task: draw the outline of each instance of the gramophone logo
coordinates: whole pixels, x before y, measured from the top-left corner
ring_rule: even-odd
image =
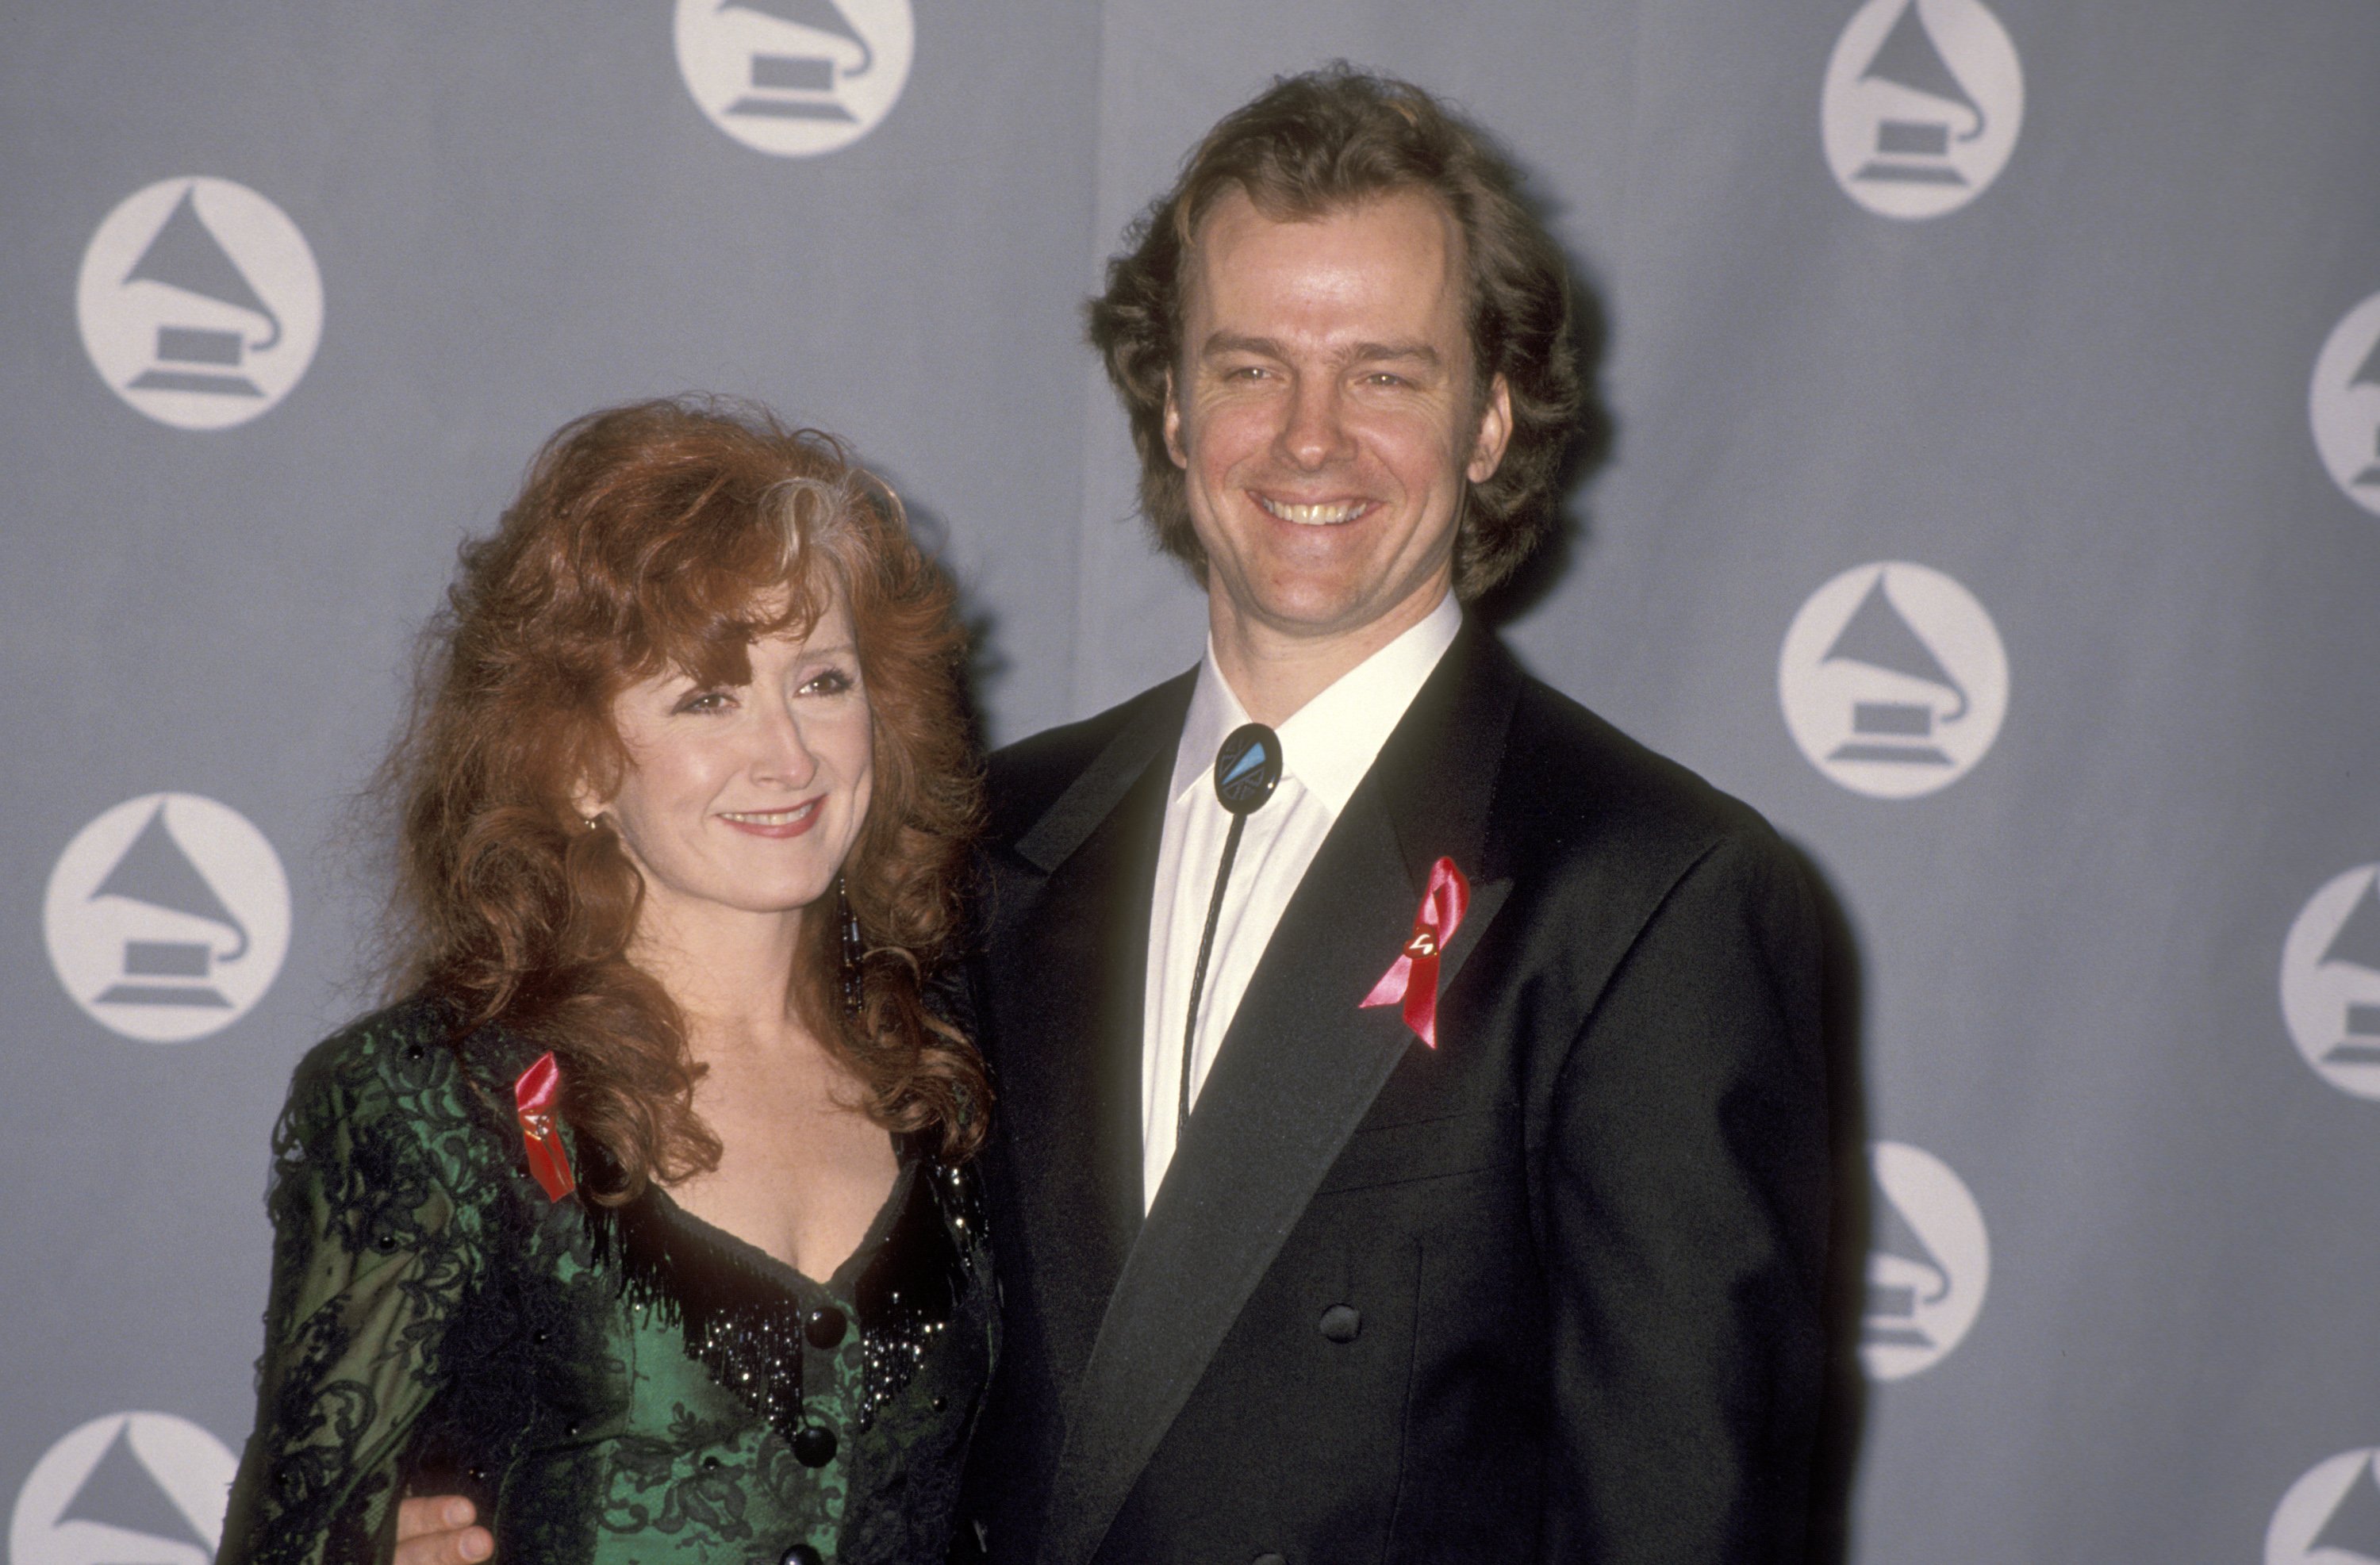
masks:
[[[1779,697],[1791,734],[1812,764],[1845,788],[1876,798],[1912,798],[1937,791],[1966,773],[1990,747],[2005,718],[2010,672],[1998,631],[1982,605],[1955,579],[1923,565],[1898,562],[1867,564],[1839,575],[1817,590],[1798,612],[1785,637],[1779,667]]]
[[[2305,1061],[2332,1086],[2362,1098],[2380,1100],[2380,865],[2368,865],[2333,878],[2313,895],[2294,921],[2284,942],[2280,974],[2280,1005],[2289,1033]]]
[[[237,1462],[225,1445],[199,1425],[165,1413],[116,1413],[82,1425],[54,1445],[29,1474],[16,1501],[9,1531],[9,1565],[209,1565],[217,1550]]]
[[[48,949],[61,984],[92,1018],[124,1037],[176,1044],[213,1034],[247,1013],[267,992],[285,956],[290,930],[290,895],[281,863],[268,841],[243,816],[212,800],[188,794],[157,794],[137,798],[108,810],[76,834],[51,874],[43,909]]]
[[[2350,499],[2368,511],[2380,516],[2380,293],[2355,306],[2332,330],[2317,358],[2310,393],[2310,413],[2315,444],[2329,474]]]
[[[1925,1371],[1949,1354],[1969,1331],[1981,1309],[1989,1278],[1989,1247],[1982,1213],[1967,1187],[1946,1164],[1922,1148],[1880,1141],[1870,1147],[1875,1197],[1860,1352],[1867,1375],[1876,1380],[1897,1380]]]
[[[674,25],[675,48],[682,75],[695,102],[720,130],[756,151],[781,156],[808,156],[835,151],[862,138],[887,115],[904,90],[913,54],[914,22],[908,0],[677,0]]]
[[[101,378],[129,406],[162,423],[188,430],[220,430],[246,422],[282,401],[302,378],[317,348],[322,320],[322,287],[314,258],[298,228],[271,200],[242,186],[215,177],[180,177],[148,186],[110,212],[86,248],[77,287],[78,318],[84,346]]]
[[[1841,34],[1828,63],[1821,102],[1824,152],[1838,183],[1857,203],[1883,216],[1911,220],[1937,217],[1965,205],[1997,179],[2015,148],[2023,112],[2022,72],[2015,47],[1995,15],[1977,0],[1866,0]]]
[[[2380,1450],[2366,1449],[2348,1451],[2323,1461],[2301,1477],[2286,1493],[2270,1522],[2265,1542],[2264,1565],[2380,1565]]]

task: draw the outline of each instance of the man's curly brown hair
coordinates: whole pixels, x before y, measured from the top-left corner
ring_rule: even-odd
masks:
[[[1555,528],[1566,455],[1582,432],[1585,401],[1572,338],[1569,271],[1560,249],[1521,195],[1519,176],[1485,133],[1414,84],[1339,64],[1283,79],[1218,123],[1187,159],[1175,187],[1151,205],[1126,235],[1127,250],[1110,261],[1105,293],[1088,305],[1090,335],[1125,406],[1141,464],[1140,502],[1160,545],[1204,577],[1206,560],[1188,516],[1185,477],[1168,452],[1163,423],[1169,380],[1183,369],[1184,295],[1198,225],[1222,196],[1239,189],[1273,221],[1310,220],[1394,192],[1418,188],[1441,201],[1464,237],[1468,324],[1479,407],[1499,375],[1509,388],[1514,427],[1500,467],[1485,483],[1466,484],[1453,561],[1454,591],[1468,602],[1507,578]]]
[[[600,1146],[619,1176],[598,1197],[613,1201],[715,1166],[721,1146],[692,1106],[697,1074],[683,1015],[660,984],[627,960],[644,885],[613,829],[581,821],[573,796],[582,781],[604,794],[630,762],[613,718],[614,698],[634,682],[675,668],[705,683],[747,683],[754,639],[808,631],[839,600],[847,605],[872,722],[873,799],[843,872],[863,940],[864,1003],[848,1018],[840,998],[838,919],[808,916],[788,1003],[865,1086],[869,1116],[955,1161],[980,1146],[990,1094],[972,1042],[927,1008],[920,989],[953,940],[970,843],[981,816],[980,773],[961,693],[964,639],[950,583],[912,540],[896,498],[824,434],[786,429],[762,408],[691,398],[613,407],[571,422],[547,442],[495,533],[466,543],[445,612],[429,626],[412,720],[382,777],[398,820],[396,915],[399,983],[446,997],[470,1029],[492,1021],[553,1049],[564,1067],[565,1117]]]

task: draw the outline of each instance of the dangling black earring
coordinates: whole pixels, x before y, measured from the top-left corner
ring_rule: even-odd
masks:
[[[840,936],[842,996],[846,1013],[855,1017],[860,1013],[864,1001],[863,951],[858,922],[847,893],[844,878],[839,873],[836,884]]]

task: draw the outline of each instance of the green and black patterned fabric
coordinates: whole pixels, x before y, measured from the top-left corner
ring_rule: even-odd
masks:
[[[996,1351],[997,1306],[973,1177],[903,1150],[901,1177],[862,1246],[822,1284],[684,1211],[658,1188],[613,1211],[573,1195],[553,1202],[528,1173],[511,1085],[540,1050],[495,1028],[459,1039],[446,1006],[418,998],[359,1022],[315,1049],[298,1068],[278,1130],[269,1205],[276,1236],[257,1423],[233,1492],[221,1559],[274,1565],[387,1560],[394,1546],[395,1501],[407,1493],[467,1493],[493,1522],[499,1565],[703,1565],[751,1561],[936,1562],[943,1559],[967,1437]],[[563,1133],[582,1180],[597,1148]]]

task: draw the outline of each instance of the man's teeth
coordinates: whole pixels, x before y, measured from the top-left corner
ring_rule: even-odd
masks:
[[[811,801],[800,806],[783,810],[765,812],[722,812],[723,818],[734,821],[768,825],[789,824],[807,816],[816,808],[816,801]]]
[[[1259,496],[1258,503],[1270,516],[1301,526],[1330,526],[1347,522],[1368,509],[1369,502],[1349,501],[1323,503],[1288,503]]]

